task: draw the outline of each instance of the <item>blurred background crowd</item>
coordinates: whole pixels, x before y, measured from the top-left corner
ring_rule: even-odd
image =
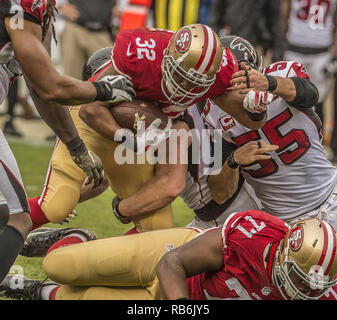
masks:
[[[175,31],[184,25],[195,23],[201,23],[209,25],[220,35],[232,34],[244,37],[257,47],[264,66],[282,60],[296,60],[304,64],[312,80],[320,90],[320,100],[315,109],[323,122],[324,144],[329,160],[337,163],[337,81],[335,81],[337,66],[337,45],[335,33],[336,11],[336,0],[139,0],[57,0],[56,32],[58,44],[53,44],[52,59],[59,71],[80,79],[84,63],[96,50],[113,45],[114,39],[120,30],[144,26],[171,30]],[[7,99],[0,107],[2,129],[7,136],[24,137],[21,127],[23,122],[40,119],[22,79],[18,79],[11,88]],[[54,140],[55,136],[47,135],[45,140]],[[20,118],[20,126],[16,123]]]

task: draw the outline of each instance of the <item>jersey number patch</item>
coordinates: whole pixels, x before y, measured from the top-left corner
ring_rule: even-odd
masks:
[[[305,131],[301,129],[293,129],[285,134],[281,132],[280,127],[289,121],[293,116],[291,109],[287,109],[268,121],[266,123],[261,129],[260,128],[271,144],[278,145],[279,149],[275,152],[278,154],[278,158],[286,165],[291,165],[303,156],[309,149],[311,145],[308,137]],[[248,166],[256,165],[257,169],[248,169],[245,171],[255,178],[263,178],[271,175],[277,172],[279,167],[275,160],[273,158],[266,160],[258,161]],[[238,137],[234,138],[236,144],[239,147],[249,142],[249,141],[260,140],[262,135],[257,131],[250,131]]]
[[[154,40],[152,39],[141,41],[141,38],[137,37],[136,39],[137,51],[137,55],[138,59],[143,59],[144,57],[151,61],[154,61],[156,57],[156,54],[154,50],[153,49],[155,48],[156,44]]]

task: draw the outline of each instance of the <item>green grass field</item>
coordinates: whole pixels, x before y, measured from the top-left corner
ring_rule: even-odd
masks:
[[[111,200],[113,196],[112,192],[109,188],[106,192],[95,198],[79,204],[76,208],[78,215],[76,219],[71,220],[69,224],[58,225],[50,223],[44,226],[60,228],[63,227],[83,227],[91,229],[97,234],[98,238],[104,238],[122,234],[133,227],[133,224],[124,225],[117,220],[114,216],[111,209]],[[8,140],[18,163],[28,197],[35,197],[40,195],[42,191],[48,166],[52,151],[53,145],[41,146],[23,144],[22,142]],[[16,273],[17,267],[22,267],[24,276],[28,278],[41,280],[46,278],[46,277],[41,267],[42,263],[42,258],[29,258],[18,256],[15,262],[11,273]],[[193,213],[179,197],[173,204],[174,217],[176,226],[183,226],[192,220]]]

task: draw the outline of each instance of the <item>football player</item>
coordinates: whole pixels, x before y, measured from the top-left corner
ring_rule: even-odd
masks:
[[[306,217],[317,217],[328,222],[337,230],[337,169],[328,161],[321,142],[321,123],[313,108],[316,104],[318,97],[317,89],[311,81],[303,65],[295,61],[282,61],[266,67],[262,73],[255,69],[246,70],[251,88],[258,90],[266,90],[274,94],[275,98],[268,108],[268,116],[265,124],[260,130],[251,130],[243,126],[211,102],[208,109],[204,111],[205,123],[212,127],[222,129],[223,137],[232,147],[236,148],[253,141],[258,147],[261,141],[278,145],[280,148],[270,153],[271,158],[267,160],[257,161],[249,165],[241,165],[234,152],[230,155],[227,162],[230,167],[224,168],[234,175],[236,170],[241,170],[243,175],[256,192],[257,197],[261,200],[264,210],[285,220],[293,222]],[[234,90],[249,91],[245,83],[240,83],[246,76],[244,70],[234,74],[232,82]],[[230,48],[237,42],[236,37],[225,37],[221,40]],[[219,120],[223,117],[230,118],[232,126],[224,128]]]
[[[267,104],[258,111],[252,112],[248,109],[243,107],[243,101],[245,97],[238,92],[228,92],[232,74],[238,70],[239,66],[236,59],[228,48],[223,48],[219,38],[210,27],[200,24],[191,24],[183,27],[176,32],[157,29],[142,28],[125,30],[119,33],[113,46],[111,63],[93,79],[99,79],[107,75],[122,75],[131,81],[136,92],[137,98],[155,101],[168,117],[173,118],[177,117],[181,112],[194,103],[210,98],[214,99],[221,108],[230,114],[247,127],[254,129],[261,127],[264,123]],[[103,136],[110,136],[122,129],[117,123],[107,108],[101,108],[101,103],[92,103],[81,108],[81,119]],[[105,119],[105,123],[97,122],[97,118]],[[136,138],[134,149],[139,152]],[[256,95],[264,97],[260,92]]]
[[[176,228],[152,231],[126,237],[122,236],[96,240],[80,244],[70,245],[55,249],[50,249],[43,262],[44,271],[54,282],[41,282],[17,276],[8,276],[0,285],[0,291],[4,291],[5,296],[23,299],[45,300],[119,300],[190,299],[195,300],[218,299],[272,300],[295,299],[313,300],[322,299],[336,300],[337,249],[336,244],[337,238],[334,229],[326,222],[316,219],[305,219],[289,227],[284,221],[265,212],[254,210],[230,214],[221,227],[204,230],[193,228]]]
[[[217,147],[213,140],[209,146],[210,140],[203,140],[209,127],[203,120],[203,106],[196,104],[187,109],[182,116],[177,118],[175,123],[176,127],[187,132],[192,129],[193,133],[188,144],[183,146],[178,143],[176,147],[177,152],[185,152],[187,156],[179,154],[178,159],[188,158],[188,163],[165,164],[157,164],[155,174],[144,187],[131,196],[121,200],[116,196],[113,201],[114,214],[124,223],[137,216],[147,214],[172,202],[179,195],[196,214],[195,218],[189,226],[208,228],[221,225],[227,216],[232,212],[250,209],[261,209],[261,204],[250,185],[246,183],[242,175],[236,170],[237,177],[233,178],[230,173],[229,179],[226,175],[226,170],[222,170],[219,174],[212,173],[209,165],[212,161],[211,156],[212,150]],[[239,148],[235,152],[238,157],[241,153],[241,161],[246,164],[258,161],[271,159],[266,153],[276,150],[278,146],[262,142],[263,147],[258,149],[256,143],[250,143]],[[260,68],[258,56],[254,48],[238,41],[235,47],[231,49],[233,54],[242,61],[243,56],[246,63],[255,68]],[[234,149],[232,145],[225,143],[222,147],[222,157],[223,165],[227,166],[226,159]],[[223,126],[231,126],[231,117],[223,117],[220,121]],[[254,101],[246,106],[254,109]],[[169,159],[169,149],[166,153]],[[194,160],[196,155],[198,161]],[[169,146],[170,141],[166,141]]]
[[[32,97],[41,116],[65,144],[73,160],[77,165],[90,179],[94,179],[96,186],[101,180],[101,161],[93,152],[89,151],[79,136],[66,107],[61,105],[83,103],[101,100],[116,103],[127,100],[131,101],[134,95],[131,83],[123,77],[107,77],[97,82],[84,82],[59,74],[53,66],[49,54],[51,39],[51,29],[53,24],[55,0],[2,0],[0,8],[0,102],[1,104],[7,95],[10,83],[23,72]],[[30,211],[19,170],[14,156],[1,130],[0,132],[0,190],[6,199],[8,207],[2,206],[1,212],[0,227],[3,231],[0,237],[0,280],[5,276],[22,246],[23,242],[31,228]]]
[[[94,81],[108,74],[120,74],[130,79],[138,97],[156,101],[169,117],[175,117],[195,101],[199,101],[211,96],[230,113],[248,126],[258,127],[264,122],[267,104],[261,101],[261,110],[252,112],[243,108],[242,103],[245,96],[235,93],[225,93],[231,76],[238,67],[237,61],[228,49],[222,47],[217,36],[209,27],[197,24],[184,27],[176,33],[162,30],[152,30],[144,28],[123,31],[118,36],[112,51],[112,60],[104,65],[90,80]],[[117,146],[115,133],[121,129],[107,108],[101,108],[102,102],[72,108],[71,114],[82,137],[101,158],[113,189],[120,199],[128,197],[145,185],[154,174],[154,166],[147,163],[138,165],[128,164],[121,166],[111,159]],[[34,219],[41,225],[49,221],[60,222],[75,208],[80,196],[80,189],[85,177],[67,160],[64,144],[58,143],[54,152],[44,191],[41,197],[30,199],[30,205],[34,213]],[[171,208],[166,205],[153,214],[140,215],[132,220],[136,225],[135,231],[141,231],[172,227],[173,223]],[[135,136],[134,151],[139,152],[138,140]],[[170,95],[166,88],[174,91]]]
[[[202,116],[201,105],[192,105],[175,123],[175,128],[185,131],[185,137],[190,132],[189,142],[184,144],[177,139],[177,163],[167,164],[170,156],[168,151],[173,135],[167,141],[167,161],[163,164],[157,163],[155,174],[146,185],[134,194],[122,200],[116,196],[113,200],[113,209],[116,216],[121,222],[126,223],[132,218],[149,213],[173,202],[179,195],[190,209],[194,210],[195,218],[188,226],[207,228],[221,225],[230,213],[252,209],[261,209],[261,204],[250,185],[246,183],[242,175],[238,173],[238,179],[233,179],[234,183],[223,183],[224,175],[218,176],[216,170],[221,168],[221,165],[227,165],[226,160],[229,154],[233,149],[228,149],[225,144],[221,150],[221,163],[213,164],[212,153],[217,144],[209,133],[204,123]],[[243,153],[247,164],[263,159],[269,159],[270,156],[265,154],[278,148],[278,146],[265,144],[259,149],[254,145],[243,146],[236,151],[238,154]],[[217,192],[212,192],[209,184],[218,184]]]
[[[79,117],[80,106],[70,107],[70,114],[83,141],[101,158],[104,165],[105,178],[100,186],[93,189],[91,184],[86,185],[86,177],[73,163],[67,152],[66,146],[61,141],[57,139],[48,170],[45,185],[41,196],[29,199],[29,203],[31,210],[31,216],[33,224],[33,230],[49,222],[59,223],[73,215],[74,209],[78,203],[94,197],[106,190],[111,183],[112,189],[122,197],[133,194],[153,175],[154,169],[153,165],[143,164],[134,165],[130,164],[120,165],[114,161],[114,152],[119,143],[114,142],[114,138],[108,139],[102,136],[85,124]],[[173,227],[173,221],[171,207],[167,206],[156,211],[154,215],[144,216],[134,220],[137,229],[133,229],[131,232]],[[104,48],[91,55],[83,69],[83,79],[91,81],[111,63],[111,48]],[[36,254],[36,246],[33,247],[26,242],[20,255],[31,256]],[[48,245],[48,230],[44,229],[44,235]],[[94,115],[98,120],[103,121],[99,115]],[[42,232],[37,230],[40,240]],[[86,228],[80,230],[86,233]],[[31,240],[31,234],[26,241]]]

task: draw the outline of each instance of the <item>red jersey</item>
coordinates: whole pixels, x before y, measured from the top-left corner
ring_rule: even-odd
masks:
[[[272,264],[278,244],[282,240],[289,228],[282,220],[258,210],[251,210],[239,213],[235,213],[228,217],[224,224],[222,231],[222,240],[224,268],[215,272],[205,272],[187,279],[191,299],[196,300],[213,299],[278,300],[283,299],[277,288],[272,284],[271,277]]]
[[[162,65],[164,51],[175,32],[165,30],[142,28],[125,30],[118,34],[112,52],[112,63],[115,69],[131,81],[136,92],[137,98],[150,100],[157,102],[162,110],[170,117],[175,117],[189,106],[177,106],[168,101],[161,88],[162,74],[161,64]],[[236,59],[228,49],[224,49],[223,58],[220,71],[216,75],[216,80],[206,93],[201,97],[193,101],[196,102],[224,94],[230,85],[232,74],[238,71],[238,64]]]

